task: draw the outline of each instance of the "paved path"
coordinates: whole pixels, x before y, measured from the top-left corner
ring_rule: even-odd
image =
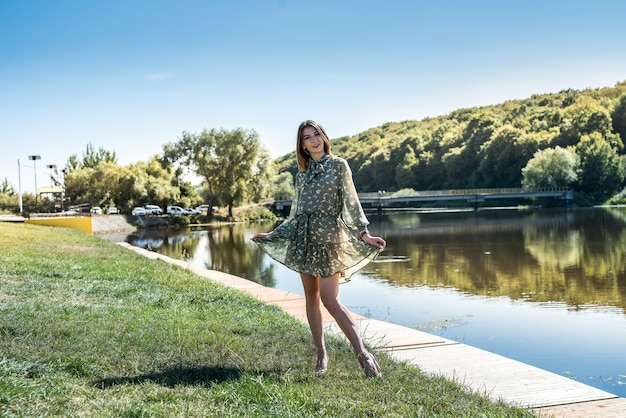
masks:
[[[15,215],[0,215],[0,222],[24,222],[25,218],[21,216]]]
[[[372,319],[352,313],[365,341],[377,350],[384,351],[397,361],[405,361],[415,365],[425,372],[444,376],[462,383],[471,389],[484,394],[494,400],[502,400],[511,405],[521,406],[535,410],[541,417],[586,418],[626,418],[626,399],[550,372],[476,348],[424,332],[382,321]],[[149,258],[161,259],[228,286],[245,292],[265,302],[279,307],[302,322],[307,323],[304,296],[272,288],[268,288],[251,281],[225,273],[206,269],[125,243],[120,244]],[[326,332],[344,338],[333,318],[324,309],[323,316]]]

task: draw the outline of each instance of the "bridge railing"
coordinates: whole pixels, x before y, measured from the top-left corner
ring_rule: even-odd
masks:
[[[539,193],[565,193],[571,191],[568,187],[551,187],[549,188],[534,188],[530,189],[520,188],[493,188],[471,189],[432,190],[418,191],[398,193],[375,192],[367,193],[358,193],[360,199],[396,198],[409,197],[450,196],[477,195],[502,194]]]

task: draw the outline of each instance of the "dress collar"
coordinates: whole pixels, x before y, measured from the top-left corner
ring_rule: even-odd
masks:
[[[328,160],[328,154],[324,154],[323,156],[318,159],[318,161],[315,161],[311,158],[309,158],[307,170],[306,168],[305,172],[305,182],[309,182],[319,175],[324,173],[325,171],[324,163]]]

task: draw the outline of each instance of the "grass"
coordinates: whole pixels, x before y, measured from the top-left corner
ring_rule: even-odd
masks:
[[[459,384],[421,373],[417,368],[377,355],[385,373],[384,379],[366,379],[346,341],[330,338],[328,345],[331,362],[328,374],[318,378],[313,372],[315,353],[308,328],[291,317],[244,294],[158,260],[148,259],[104,240],[67,229],[0,222],[0,417],[94,416],[101,417],[164,417],[251,416],[301,417],[316,416],[349,417],[533,417],[526,409],[516,409],[466,390]]]

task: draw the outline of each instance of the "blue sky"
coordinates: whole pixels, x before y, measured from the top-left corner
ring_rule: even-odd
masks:
[[[355,134],[384,123],[442,115],[459,108],[493,104],[561,90],[610,87],[626,79],[626,2],[619,0],[576,1],[546,0],[511,1],[329,0],[176,0],[0,0],[0,180],[6,179],[18,189],[18,158],[21,164],[22,191],[34,192],[34,169],[27,156],[37,154],[37,186],[49,185],[48,163],[63,167],[72,153],[82,157],[88,143],[116,153],[120,165],[146,160],[162,151],[162,145],[178,140],[183,131],[198,132],[206,128],[253,128],[274,158],[293,150],[297,125],[304,119],[316,119],[324,125],[331,138]]]

